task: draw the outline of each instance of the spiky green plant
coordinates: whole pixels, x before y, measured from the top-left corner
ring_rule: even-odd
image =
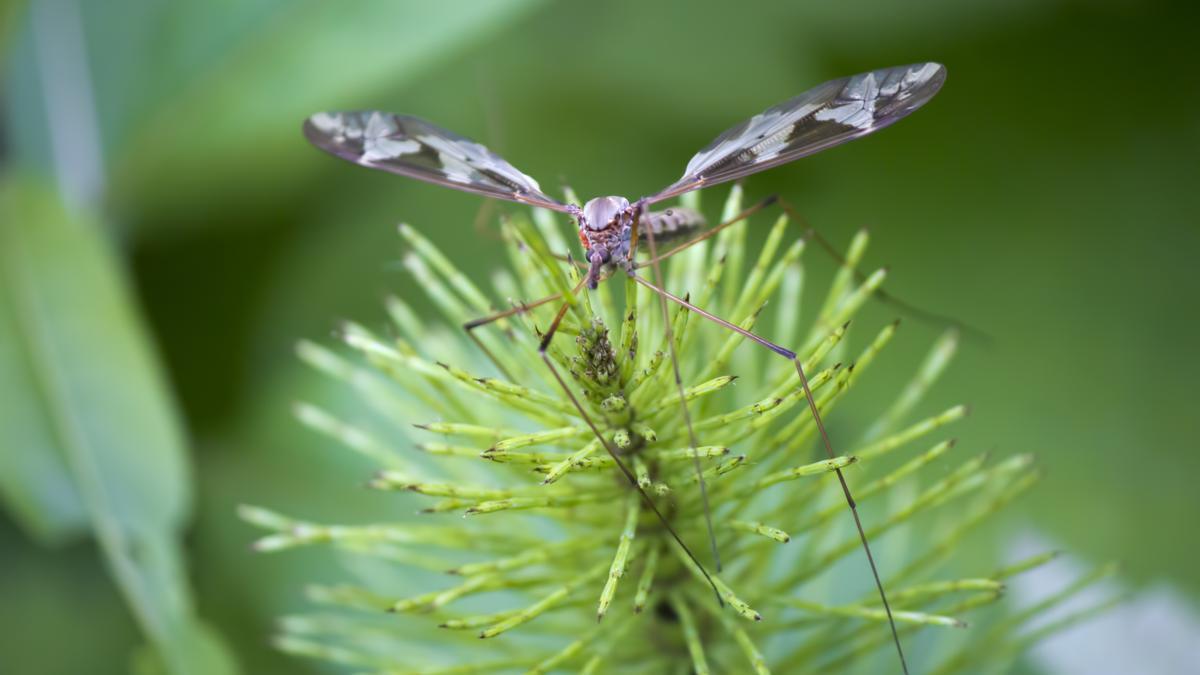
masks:
[[[956,450],[942,429],[968,415],[962,404],[914,421],[910,414],[949,361],[958,341],[953,330],[942,336],[891,405],[870,419],[841,420],[833,413],[892,340],[898,326],[865,327],[863,346],[851,348],[848,324],[886,278],[883,270],[855,279],[869,237],[859,232],[806,331],[800,321],[804,238],[789,239],[789,223],[782,216],[771,225],[761,250],[751,259],[744,222],[677,256],[667,265],[667,287],[689,291],[693,302],[750,329],[769,323],[770,337],[800,352],[820,409],[833,423],[839,458],[814,454],[814,426],[791,364],[677,307],[669,311],[725,569],[710,569],[725,606],[721,608],[699,571],[639,499],[539,360],[535,345],[557,306],[552,302],[478,330],[479,349],[457,327],[494,310],[495,303],[413,228],[400,227],[410,249],[403,262],[447,322],[424,322],[398,297],[387,301],[393,325],[380,332],[349,323],[339,333],[354,357],[306,341],[299,346],[300,358],[355,391],[374,419],[350,423],[310,403],[297,406],[299,420],[379,463],[371,488],[421,496],[421,515],[374,523],[330,526],[245,506],[241,517],[271,532],[255,544],[263,552],[321,543],[344,554],[350,579],[343,585],[309,588],[319,613],[283,618],[277,646],[289,652],[386,673],[595,672],[863,672],[866,664],[897,671],[891,637],[832,467],[844,467],[880,557],[901,637],[921,670],[964,671],[1012,657],[1028,640],[1019,617],[977,634],[963,631],[966,615],[998,601],[1008,577],[1047,562],[1050,553],[966,579],[939,575],[965,535],[1037,482],[1030,455],[1000,459]],[[698,486],[656,297],[619,274],[593,294],[577,294],[550,352],[584,405],[697,556],[709,560]],[[568,250],[556,221],[537,212],[515,215],[502,225],[511,268],[495,272],[491,286],[512,303],[570,290],[579,270],[551,254]],[[724,207],[725,220],[741,209],[741,191],[735,188]],[[957,632],[956,639],[914,638],[915,633]]]

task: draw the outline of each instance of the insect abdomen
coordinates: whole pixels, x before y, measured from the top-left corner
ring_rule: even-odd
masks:
[[[702,215],[694,209],[674,207],[663,211],[647,213],[647,225],[652,231],[657,240],[669,240],[692,232],[706,226],[706,221]]]

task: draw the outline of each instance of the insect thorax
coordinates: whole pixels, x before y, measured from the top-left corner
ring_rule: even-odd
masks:
[[[579,238],[585,249],[589,264],[588,287],[595,288],[601,268],[606,265],[625,265],[630,259],[630,243],[632,232],[633,217],[636,206],[631,206],[627,198],[615,196],[592,198],[584,206],[579,218]]]
[[[642,203],[631,204],[625,197],[611,196],[591,199],[585,204],[579,218],[579,233],[590,266],[589,287],[594,288],[601,267],[608,265],[625,267],[632,259],[631,247],[634,218]],[[657,241],[665,241],[693,231],[704,226],[705,220],[699,212],[685,208],[674,208],[656,212],[644,211],[638,219],[642,244],[651,233]]]

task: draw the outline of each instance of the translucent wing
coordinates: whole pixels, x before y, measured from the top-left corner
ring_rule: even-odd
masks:
[[[767,110],[724,132],[691,159],[682,178],[648,200],[650,204],[702,187],[729,181],[815,153],[879,130],[901,119],[931,99],[945,81],[946,70],[940,63],[924,63],[878,70],[828,82]]]
[[[303,126],[304,135],[316,146],[336,156],[363,166],[382,170],[473,193],[565,211],[566,205],[542,193],[537,182],[482,145],[417,118],[378,111],[318,113],[307,119]]]

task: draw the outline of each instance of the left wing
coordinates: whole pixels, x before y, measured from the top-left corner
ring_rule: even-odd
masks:
[[[945,67],[937,63],[925,63],[883,69],[827,82],[790,100],[775,106],[724,132],[691,159],[682,178],[648,199],[648,203],[658,202],[698,188],[726,182],[800,158],[863,136],[892,124],[930,100],[942,86],[946,75]]]
[[[569,213],[569,206],[544,194],[537,182],[482,145],[418,118],[377,111],[318,113],[308,118],[303,125],[304,135],[318,148],[354,163],[481,195],[534,205]]]

